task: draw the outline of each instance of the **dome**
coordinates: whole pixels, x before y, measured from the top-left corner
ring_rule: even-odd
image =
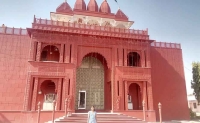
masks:
[[[67,2],[63,2],[60,6],[57,7],[56,12],[71,12],[72,10],[72,9]]]
[[[88,4],[87,9],[89,11],[93,11],[98,12],[98,5],[96,1],[97,0],[90,0]]]
[[[111,13],[111,10],[109,4],[108,5],[107,0],[104,0],[100,7],[99,11],[105,13]]]
[[[115,16],[116,18],[128,20],[128,17],[119,9],[116,14]]]
[[[86,10],[86,5],[84,0],[76,0],[75,7],[74,5],[74,10]]]

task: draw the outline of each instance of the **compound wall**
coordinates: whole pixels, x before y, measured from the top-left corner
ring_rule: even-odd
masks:
[[[189,111],[187,101],[186,86],[184,74],[183,64],[182,55],[182,51],[181,49],[171,48],[160,48],[152,47],[151,50],[151,58],[152,76],[152,80],[154,108],[156,111],[157,121],[159,117],[158,112],[158,103],[160,102],[162,105],[162,110],[163,120],[188,120],[189,118]]]
[[[23,106],[25,90],[26,86],[26,79],[28,68],[27,69],[28,62],[30,42],[30,38],[27,36],[12,35],[8,35],[0,34],[0,98],[0,110],[2,111],[10,110],[14,111],[23,110]]]

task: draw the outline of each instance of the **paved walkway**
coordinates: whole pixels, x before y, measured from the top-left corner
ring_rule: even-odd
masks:
[[[200,123],[200,120],[195,120],[197,121],[173,121],[161,122],[164,123]],[[151,123],[161,123],[159,122],[148,122]]]

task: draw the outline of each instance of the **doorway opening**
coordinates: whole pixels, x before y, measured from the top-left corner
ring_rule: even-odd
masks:
[[[141,94],[141,90],[139,85],[135,83],[132,83],[129,87],[128,102],[128,110],[142,110],[142,103],[141,98],[142,100]]]
[[[78,109],[86,109],[86,91],[79,91],[79,96],[78,105]]]
[[[82,110],[80,109],[86,110],[90,110],[91,106],[94,106],[96,110],[101,111],[108,110],[110,110],[106,108],[111,104],[107,104],[110,102],[111,98],[108,98],[111,92],[107,91],[109,87],[107,86],[106,77],[106,73],[108,70],[107,63],[104,57],[101,55],[97,53],[88,53],[82,60],[82,61],[81,65],[77,68],[76,79],[76,91],[75,106],[75,110]],[[80,91],[80,90],[84,90],[85,91]],[[86,96],[87,94],[87,98]]]

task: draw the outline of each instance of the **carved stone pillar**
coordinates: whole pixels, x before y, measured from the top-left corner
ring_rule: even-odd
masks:
[[[64,44],[61,44],[60,53],[60,57],[59,62],[62,63],[63,63],[63,59],[64,49]]]
[[[29,108],[30,102],[29,104],[30,97],[31,93],[30,95],[30,90],[32,78],[31,75],[28,75],[28,77],[26,85],[25,99],[24,104],[24,110],[27,111],[29,110]]]
[[[127,59],[128,54],[127,49],[124,49],[124,66],[128,66]]]
[[[31,110],[34,111],[36,110],[37,102],[36,103],[37,99],[37,96],[38,92],[37,94],[38,90],[38,77],[36,77],[34,81],[34,87],[33,91],[32,104]]]
[[[42,43],[40,42],[38,42],[37,48],[36,61],[40,61],[41,52],[42,48],[41,50]]]
[[[147,67],[151,67],[150,54],[150,53],[149,49],[150,51],[149,47],[149,45],[146,51],[145,50],[146,54],[146,63]]]
[[[139,106],[139,110],[142,109],[142,100],[141,102],[142,98],[142,89],[143,88],[139,87],[138,92],[138,98]]]
[[[56,110],[60,110],[61,104],[61,98],[62,100],[61,95],[62,91],[61,93],[62,85],[62,78],[59,78],[58,82],[57,93],[57,105]]]
[[[114,66],[117,66],[118,61],[117,56],[117,48],[114,47],[112,50],[112,53],[114,57],[113,56],[113,60]]]
[[[124,101],[122,100],[124,100],[123,96],[124,98],[123,94],[124,90],[124,86],[123,81],[122,79],[119,79],[119,89],[120,103],[120,110],[121,110],[123,106],[124,108]]]
[[[65,45],[65,50],[64,63],[70,63],[70,44],[68,43],[66,44]]]
[[[62,93],[62,104],[61,102],[62,106],[61,109],[64,110],[65,104],[65,99],[67,98],[68,92],[68,87],[69,89],[68,84],[68,78],[65,77],[63,80]]]
[[[123,60],[124,62],[123,57],[123,49],[121,48],[118,49],[119,61],[119,66],[123,66]]]
[[[147,85],[148,99],[148,104],[149,110],[154,110],[153,107],[153,100],[152,87],[151,81],[148,81]]]
[[[141,59],[141,67],[145,67],[145,54],[143,49],[141,52],[141,57],[140,55]]]
[[[126,80],[125,82],[125,110],[128,110],[128,101],[127,97],[128,93],[128,84]]]
[[[71,55],[71,63],[75,63],[73,64],[77,65],[77,45],[76,44],[72,44]]]
[[[31,61],[35,61],[36,49],[36,42],[35,41],[31,41],[31,46],[29,60]]]
[[[147,94],[146,90],[147,92],[146,87],[146,82],[144,80],[143,84],[143,88],[142,91],[143,89],[142,95],[143,93],[142,97],[143,95],[143,100],[145,103],[145,110],[147,110],[147,97],[146,92]]]
[[[121,99],[119,95],[117,98],[116,105],[118,112],[120,109],[120,99]]]

